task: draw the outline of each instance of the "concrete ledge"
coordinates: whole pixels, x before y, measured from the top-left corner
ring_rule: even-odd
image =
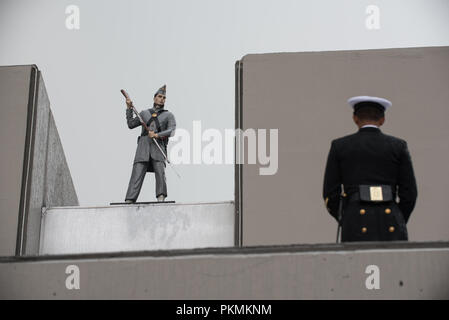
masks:
[[[390,243],[391,247],[384,243],[346,245],[321,245],[236,248],[181,250],[171,257],[167,250],[164,256],[161,252],[143,253],[139,256],[132,256],[128,253],[115,254],[115,258],[106,255],[60,256],[59,260],[52,257],[22,257],[0,259],[0,299],[232,299],[449,299],[449,243]],[[76,266],[79,270],[80,289],[70,291],[65,285],[68,275],[66,271],[68,266]],[[373,265],[379,267],[380,289],[368,290],[365,282],[370,275],[366,273],[367,267]]]
[[[126,251],[159,250],[216,247],[229,247],[234,245],[234,202],[220,202],[218,203],[169,204],[129,205],[105,207],[64,207],[48,209],[43,213],[39,255],[60,254],[76,254]]]

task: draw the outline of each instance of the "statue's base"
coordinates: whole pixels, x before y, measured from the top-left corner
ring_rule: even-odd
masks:
[[[48,208],[43,212],[39,255],[60,254],[75,254],[138,251],[189,249],[212,247],[232,247],[235,243],[235,209],[233,201],[202,203],[173,203],[163,202],[126,204],[100,207],[58,207]],[[0,289],[2,283],[0,270]]]
[[[172,204],[176,202],[174,201],[164,201],[158,202],[160,201],[156,201],[152,202],[140,202],[128,203],[124,202],[110,203],[110,205],[137,205],[154,204],[168,204],[166,203]]]

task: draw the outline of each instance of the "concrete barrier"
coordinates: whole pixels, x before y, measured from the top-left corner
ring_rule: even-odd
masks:
[[[78,200],[53,116],[50,107],[50,103],[41,72],[35,65],[0,67],[0,109],[2,113],[0,120],[0,140],[2,148],[2,157],[0,163],[0,256],[25,255],[34,255],[38,253],[41,221],[41,210],[43,206],[73,206],[78,205]]]
[[[169,204],[125,205],[105,207],[64,207],[48,209],[43,213],[39,255],[56,254],[64,254],[129,251],[218,247],[234,247],[234,202],[221,202],[219,203]]]
[[[322,245],[205,249],[112,254],[98,254],[75,256],[56,256],[0,259],[0,299],[263,299],[449,299],[449,243],[377,243],[336,245],[332,244]],[[77,289],[66,285],[76,276]]]

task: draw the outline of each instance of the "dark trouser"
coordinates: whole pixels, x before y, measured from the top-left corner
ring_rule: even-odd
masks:
[[[133,166],[132,172],[128,188],[125,200],[137,200],[146,174],[149,162],[136,162]],[[154,169],[154,171],[156,182],[156,197],[162,195],[167,196],[167,190],[165,174],[165,166],[163,161],[150,160]]]

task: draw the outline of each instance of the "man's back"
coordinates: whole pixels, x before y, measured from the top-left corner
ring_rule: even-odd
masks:
[[[357,133],[333,140],[325,175],[324,194],[327,195],[337,191],[342,183],[344,186],[344,190],[348,196],[358,191],[358,186],[374,184],[381,185],[391,185],[394,193],[397,189],[400,200],[399,206],[406,221],[407,221],[415,204],[417,193],[416,183],[410,156],[407,146],[405,141],[389,135],[383,134],[378,128],[370,127],[366,127],[359,130]]]
[[[361,128],[357,133],[336,140],[334,141],[338,158],[341,166],[342,182],[345,186],[350,186],[364,184],[386,184],[394,186],[399,185],[401,180],[408,177],[400,177],[400,171],[401,165],[405,164],[409,159],[407,159],[408,154],[406,141],[389,135],[383,134],[379,129],[371,127]],[[350,190],[345,188],[346,192]]]
[[[330,214],[338,220],[338,211],[342,184],[346,196],[344,200],[344,212],[341,223],[343,227],[342,241],[351,241],[408,240],[406,223],[414,207],[416,199],[416,184],[410,157],[405,141],[382,133],[378,128],[367,127],[360,129],[357,133],[334,140],[331,147],[326,168],[323,191],[323,195],[327,200],[327,206]],[[361,202],[359,190],[361,185],[387,185],[391,186],[393,201],[383,203]],[[397,205],[395,199],[398,194],[400,201]]]
[[[405,141],[382,133],[379,128],[385,121],[385,111],[393,104],[388,100],[383,98],[367,96],[354,96],[347,101],[353,109],[353,120],[359,129],[357,133],[333,140],[327,161],[323,187],[323,196],[328,211],[338,222],[342,229],[342,241],[381,241],[404,240],[408,239],[406,224],[415,205],[417,194],[417,188],[411,158]]]

